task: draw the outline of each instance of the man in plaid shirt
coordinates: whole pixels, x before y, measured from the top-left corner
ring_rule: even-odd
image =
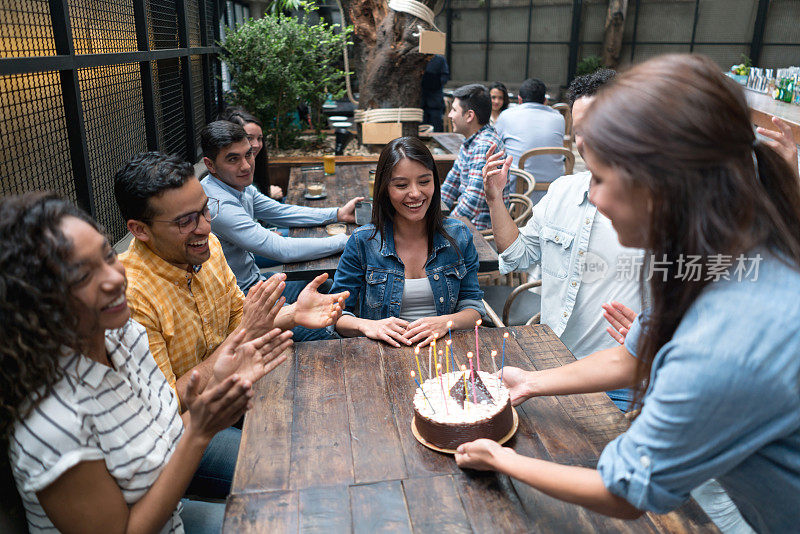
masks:
[[[487,88],[479,84],[470,84],[453,91],[454,101],[448,117],[452,121],[454,132],[463,134],[466,138],[452,167],[441,187],[441,195],[442,199],[453,215],[466,217],[480,230],[491,228],[491,220],[489,210],[485,197],[482,172],[487,160],[487,152],[493,143],[496,147],[496,151],[502,151],[504,147],[503,142],[489,122],[491,110],[491,99]],[[503,194],[504,204],[508,204],[510,186],[506,185]]]

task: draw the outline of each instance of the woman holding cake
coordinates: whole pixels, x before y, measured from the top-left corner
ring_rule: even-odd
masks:
[[[442,218],[439,179],[433,156],[418,138],[403,137],[394,140],[382,150],[376,170],[372,223],[356,229],[347,243],[336,272],[332,292],[350,291],[343,314],[334,327],[343,336],[363,335],[396,346],[418,344],[425,346],[436,337],[443,337],[451,324],[452,330],[472,327],[485,312],[477,279],[478,257],[468,228],[460,221]]]
[[[593,175],[589,199],[611,220],[622,245],[649,249],[659,268],[649,282],[651,306],[635,320],[622,347],[602,351],[567,366],[535,373],[507,367],[503,375],[516,405],[533,396],[591,392],[635,386],[641,411],[626,432],[607,444],[595,469],[566,466],[521,456],[486,439],[461,445],[455,458],[462,467],[497,470],[519,479],[550,495],[615,517],[634,518],[646,511],[665,513],[682,504],[692,489],[714,477],[723,486],[752,528],[760,532],[794,532],[800,519],[800,331],[800,191],[796,177],[778,153],[754,137],[744,92],[721,74],[717,65],[702,56],[677,55],[655,58],[631,69],[598,95],[583,123],[584,158]],[[507,167],[493,172],[485,187],[503,188]],[[699,272],[687,277],[687,260],[698,257]]]
[[[247,372],[258,365],[266,373],[286,358],[280,354],[291,344],[291,332],[282,333],[277,329],[242,345],[243,330],[219,353],[207,386],[198,392],[198,371],[194,371],[185,400],[188,410],[181,416],[175,396],[151,355],[145,328],[131,319],[125,295],[127,282],[124,267],[94,221],[69,203],[50,194],[34,193],[19,197],[7,197],[0,202],[0,320],[0,441],[8,445],[9,459],[31,531],[184,532],[184,524],[194,532],[219,532],[225,504],[182,499],[214,434],[236,422],[248,408],[253,394]],[[280,303],[281,284],[273,284],[270,303]]]

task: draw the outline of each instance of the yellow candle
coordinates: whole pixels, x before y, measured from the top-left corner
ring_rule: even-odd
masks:
[[[420,349],[417,345],[414,350],[415,354],[415,358],[418,370],[418,376],[422,377],[423,376],[421,372],[420,365],[418,358],[419,353]]]

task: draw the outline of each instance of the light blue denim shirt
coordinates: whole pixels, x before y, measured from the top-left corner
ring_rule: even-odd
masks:
[[[240,288],[245,291],[259,280],[259,270],[255,262],[255,254],[283,263],[312,260],[342,251],[348,236],[339,235],[328,238],[286,238],[266,229],[256,221],[284,227],[314,226],[336,221],[338,208],[311,208],[280,203],[262,194],[252,185],[241,192],[210,175],[200,181],[208,197],[219,199],[219,212],[211,222],[212,231],[219,238],[228,264],[235,275]]]
[[[346,301],[344,313],[372,320],[378,320],[392,316],[397,317],[401,311],[405,276],[405,267],[396,252],[393,232],[390,225],[384,233],[382,246],[380,232],[370,239],[375,228],[371,223],[355,230],[347,243],[336,272],[331,293],[348,290],[351,294]],[[478,257],[469,229],[460,221],[447,218],[444,222],[444,228],[458,246],[457,251],[441,233],[434,236],[433,249],[425,265],[425,270],[433,292],[437,315],[451,314],[466,309],[476,309],[483,317],[485,309],[482,303],[483,293],[478,284]]]
[[[607,488],[639,509],[663,513],[673,509],[687,499],[691,490],[709,479],[718,479],[748,522],[757,532],[797,532],[800,524],[800,273],[763,251],[755,282],[752,277],[711,282],[683,317],[671,340],[656,353],[643,409],[628,431],[606,445],[597,467]],[[642,327],[641,316],[633,325],[624,344],[635,357]]]
[[[500,114],[494,126],[498,134],[502,138],[507,154],[513,157],[513,165],[517,168],[519,159],[523,153],[533,148],[548,147],[562,147],[565,130],[565,124],[564,117],[556,110],[547,105],[532,102],[528,102],[507,109]],[[564,157],[559,155],[542,155],[529,158],[525,164],[525,170],[532,173],[538,182],[551,182],[564,174]]]

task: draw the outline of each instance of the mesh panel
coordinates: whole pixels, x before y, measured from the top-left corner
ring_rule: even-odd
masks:
[[[538,41],[568,41],[570,36],[571,29],[572,7],[570,2],[570,5],[548,5],[534,6],[532,15],[531,30],[532,39]]]
[[[211,46],[215,44],[215,35],[214,31],[215,25],[215,4],[217,4],[217,0],[205,0],[206,18],[206,32],[208,45]]]
[[[69,9],[75,52],[81,54],[128,52],[137,50],[137,43],[132,0],[70,0]]]
[[[484,76],[484,63],[485,45],[457,44],[453,43],[452,46],[452,64],[450,65],[451,75],[451,79],[465,82],[478,80],[482,80]]]
[[[607,2],[600,3],[594,2],[588,4],[584,1],[584,8],[582,13],[580,37],[580,41],[603,41],[605,26],[605,21],[607,13]]]
[[[745,55],[749,54],[750,45],[708,45],[696,44],[693,51],[694,53],[706,55],[717,63],[723,71],[727,71],[732,65],[741,63],[743,54]]]
[[[540,79],[549,86],[554,85],[566,85],[567,81],[567,69],[569,53],[569,45],[564,45],[535,44],[531,46],[529,65],[529,77]]]
[[[691,1],[680,2],[659,0],[641,0],[637,32],[637,41],[652,41],[689,42],[691,38],[695,4]]]
[[[190,47],[197,47],[201,46],[201,33],[198,0],[184,0],[184,2],[187,18],[188,43]]]
[[[489,53],[489,69],[488,80],[502,80],[505,82],[522,82],[525,76],[524,61],[526,45],[522,43],[520,44],[507,45],[495,44],[491,45]]]
[[[200,55],[195,55],[190,58],[191,63],[192,83],[193,108],[195,135],[195,146],[200,148],[200,138],[199,133],[201,128],[206,124],[205,119],[205,104],[203,79],[202,60]]]
[[[44,0],[3,0],[0,13],[0,57],[48,56],[56,54],[48,1]]]
[[[800,23],[800,3],[796,0],[772,0],[768,11],[764,37],[764,43],[800,43]],[[793,65],[797,64],[797,53],[795,50],[784,62],[782,66]],[[788,58],[792,58],[791,62]]]
[[[730,42],[749,43],[752,38],[758,3],[747,0],[705,0],[700,3],[696,37],[696,42]],[[738,59],[734,63],[739,63]]]
[[[483,10],[466,10],[454,13],[452,25],[452,41],[484,41],[486,34],[486,12]]]
[[[674,53],[689,53],[689,45],[649,45],[637,44],[635,48],[633,63],[640,63],[650,58],[658,55]],[[630,57],[630,53],[629,50],[623,50],[623,57]]]
[[[21,193],[36,190],[52,190],[76,202],[60,82],[58,72],[44,72],[0,77],[0,92],[4,96],[0,101],[0,194],[4,195]]]
[[[528,21],[528,8],[523,8],[494,9],[491,11],[490,38],[491,41],[517,41],[525,43],[528,37],[527,33]],[[485,39],[485,32],[481,35],[481,39]]]
[[[169,154],[177,154],[186,157],[185,124],[180,63],[177,58],[159,60],[153,63],[153,70],[154,84],[156,88],[155,95],[157,120],[161,144],[160,150]]]
[[[800,46],[770,45],[764,45],[759,60],[758,65],[763,68],[784,68],[789,65],[796,65],[800,64]]]
[[[174,1],[164,0],[148,0],[149,14],[150,48],[154,50],[159,49],[163,49],[178,48],[179,44],[178,35],[178,27],[176,6]]]
[[[146,150],[146,141],[140,72],[138,62],[118,65],[80,69],[78,75],[84,113],[84,121],[92,184],[92,192],[96,209],[95,219],[104,226],[115,242],[126,235],[125,224],[119,212],[113,194],[113,175],[132,155]]]

